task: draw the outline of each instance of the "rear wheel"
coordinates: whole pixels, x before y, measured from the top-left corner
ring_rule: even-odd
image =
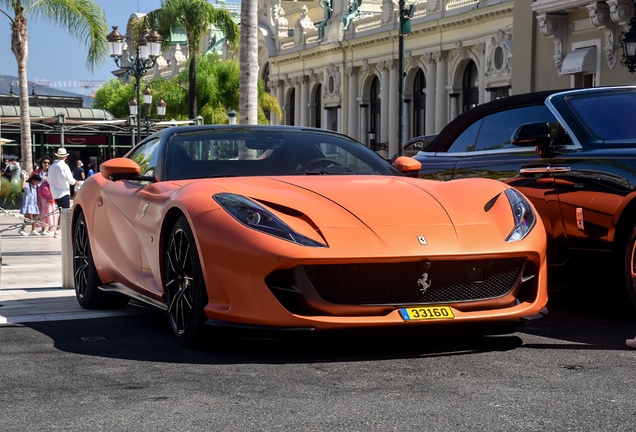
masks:
[[[190,345],[200,341],[206,319],[204,308],[208,301],[198,253],[192,231],[185,217],[178,219],[167,240],[164,255],[164,289],[170,323],[173,333],[181,345]]]
[[[87,226],[84,214],[81,213],[76,222],[73,234],[73,265],[75,289],[78,302],[81,307],[89,309],[99,308],[122,307],[126,306],[129,300],[127,297],[115,296],[100,291],[98,287],[101,283],[94,264],[90,244]]]

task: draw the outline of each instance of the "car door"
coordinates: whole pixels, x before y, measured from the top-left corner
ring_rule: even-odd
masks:
[[[548,239],[548,264],[560,264],[566,262],[568,255],[567,239],[565,232],[560,204],[552,171],[553,160],[549,157],[537,156],[536,146],[522,147],[511,144],[511,137],[516,128],[524,123],[547,122],[556,125],[556,119],[547,107],[542,105],[513,108],[484,116],[473,123],[451,144],[446,153],[446,158],[453,156],[457,159],[452,175],[452,179],[480,177],[495,179],[506,183],[518,190],[528,197],[535,207],[545,226]]]
[[[101,262],[108,263],[109,275],[113,280],[120,282],[133,289],[140,289],[139,278],[143,268],[148,266],[142,256],[141,243],[135,221],[145,196],[144,189],[150,186],[148,182],[126,181],[121,180],[108,183],[102,190],[98,199],[98,206],[95,213],[95,226],[98,227],[95,231],[96,244],[100,246],[98,252]],[[140,165],[142,175],[151,175],[155,172],[160,142],[158,138],[153,138],[137,147],[130,157]]]
[[[557,147],[554,156],[554,164],[568,169],[555,176],[570,249],[610,251],[614,249],[613,232],[628,197],[636,192],[636,150],[634,146],[636,135],[632,119],[636,100],[633,89],[598,89],[582,92],[565,93],[551,98],[549,103],[566,123],[574,138],[563,143],[564,151]]]

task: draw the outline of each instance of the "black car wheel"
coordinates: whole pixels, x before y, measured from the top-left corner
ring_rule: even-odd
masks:
[[[204,308],[208,301],[198,253],[191,228],[184,216],[177,220],[167,240],[164,255],[164,290],[171,328],[179,343],[183,345],[190,345],[199,341],[201,337],[206,319]]]
[[[98,286],[101,284],[93,259],[85,216],[82,212],[76,221],[73,236],[73,267],[75,288],[77,300],[81,307],[88,309],[100,308],[123,307],[130,301],[127,297],[110,295],[99,290]]]

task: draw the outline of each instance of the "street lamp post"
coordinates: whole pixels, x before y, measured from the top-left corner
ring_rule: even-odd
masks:
[[[146,105],[146,136],[147,138],[150,134],[150,111],[152,100],[153,91],[148,87],[147,86],[143,93],[144,104]]]
[[[159,102],[158,101],[156,105],[157,111],[158,116],[161,118],[166,115],[166,109],[167,103],[161,98]]]
[[[627,67],[630,73],[634,73],[636,70],[636,0],[633,0],[634,16],[630,19],[629,28],[626,32],[622,32],[619,38],[620,45],[623,49],[621,64],[622,65]]]
[[[398,46],[398,74],[399,78],[398,97],[398,128],[397,151],[397,156],[403,156],[404,125],[404,83],[405,79],[404,62],[404,36],[411,32],[411,20],[417,6],[413,3],[407,10],[405,0],[399,0],[399,23]]]
[[[229,123],[231,125],[236,125],[237,115],[237,114],[232,107],[230,112],[228,113]]]
[[[141,93],[140,88],[141,80],[148,70],[155,66],[157,57],[160,55],[163,38],[154,29],[149,35],[143,35],[137,40],[136,49],[136,54],[134,58],[128,55],[128,60],[131,66],[120,66],[120,60],[123,54],[123,46],[124,36],[117,31],[118,26],[113,26],[113,30],[107,37],[110,54],[113,58],[117,66],[127,71],[125,75],[132,74],[135,79],[136,105],[137,101],[141,101]],[[140,110],[136,107],[137,125],[137,141],[141,136],[141,123]]]

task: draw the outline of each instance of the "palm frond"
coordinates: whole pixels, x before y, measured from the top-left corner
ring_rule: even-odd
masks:
[[[89,0],[40,0],[30,5],[25,14],[29,14],[35,19],[42,19],[58,27],[63,28],[73,37],[84,43],[88,51],[87,68],[92,71],[98,66],[105,62],[108,52],[106,37],[108,33],[104,12],[95,1]]]

